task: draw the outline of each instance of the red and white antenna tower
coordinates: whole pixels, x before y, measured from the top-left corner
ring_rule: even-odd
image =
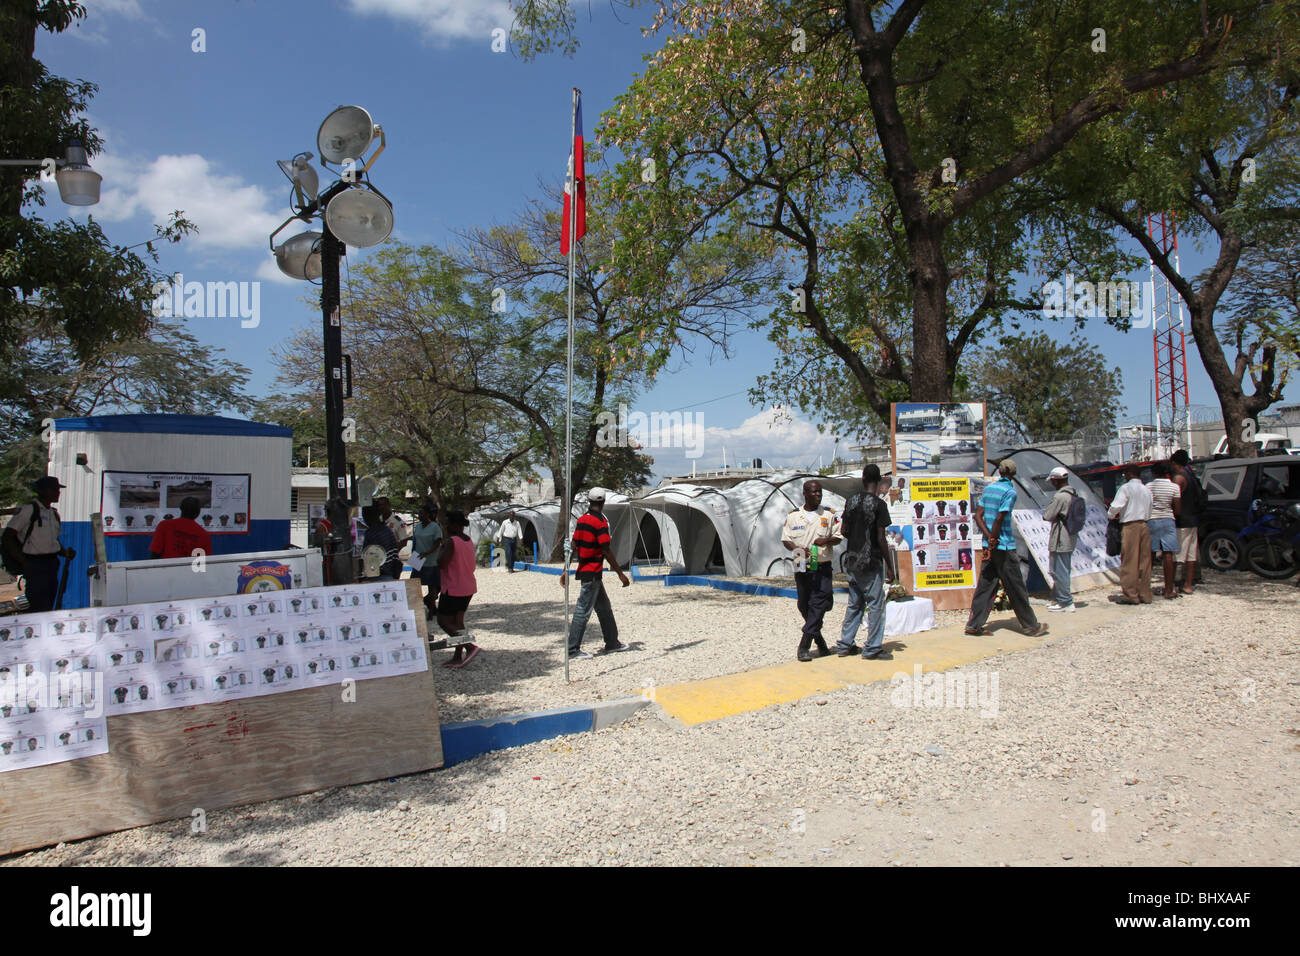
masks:
[[[1167,277],[1157,267],[1153,260],[1149,260],[1152,292],[1152,319],[1155,379],[1155,423],[1158,454],[1166,456],[1181,446],[1191,450],[1191,420],[1186,361],[1186,346],[1182,300]],[[1172,263],[1175,271],[1181,275],[1178,251],[1176,224],[1172,213],[1148,215],[1148,232],[1154,243]]]

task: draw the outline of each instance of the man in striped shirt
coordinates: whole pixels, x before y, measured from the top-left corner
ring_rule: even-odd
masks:
[[[588,659],[594,656],[581,650],[582,639],[593,608],[598,617],[607,653],[628,650],[630,646],[619,642],[617,624],[601,577],[605,560],[616,571],[623,587],[630,586],[630,581],[619,565],[610,547],[611,541],[608,522],[602,514],[607,492],[598,486],[588,492],[588,511],[578,519],[572,540],[577,564],[576,576],[582,586],[571,623],[568,644],[569,659]],[[566,585],[567,570],[560,575],[561,586]]]

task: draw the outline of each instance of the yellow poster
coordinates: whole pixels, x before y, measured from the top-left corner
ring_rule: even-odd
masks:
[[[914,571],[915,590],[938,589],[972,588],[975,584],[974,574],[973,570],[939,571],[926,572],[920,571]]]
[[[936,477],[932,478],[915,476],[908,479],[911,486],[910,500],[927,502],[944,500],[952,501],[970,498],[969,478]]]

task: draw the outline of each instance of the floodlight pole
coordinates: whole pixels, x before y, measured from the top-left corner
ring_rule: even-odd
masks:
[[[343,245],[326,224],[322,223],[321,258],[323,283],[321,296],[323,327],[327,449],[330,496],[350,497],[346,481],[347,467],[346,445],[343,439],[343,367],[340,310],[340,261]]]

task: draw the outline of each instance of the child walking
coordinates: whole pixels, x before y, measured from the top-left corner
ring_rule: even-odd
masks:
[[[480,648],[473,642],[472,635],[465,630],[464,615],[477,588],[475,573],[476,554],[474,544],[464,532],[469,523],[463,511],[449,511],[446,516],[448,535],[443,541],[437,562],[440,571],[442,593],[437,606],[437,623],[448,635],[449,641],[455,645],[454,656],[442,666],[456,668],[462,667],[478,655]]]

